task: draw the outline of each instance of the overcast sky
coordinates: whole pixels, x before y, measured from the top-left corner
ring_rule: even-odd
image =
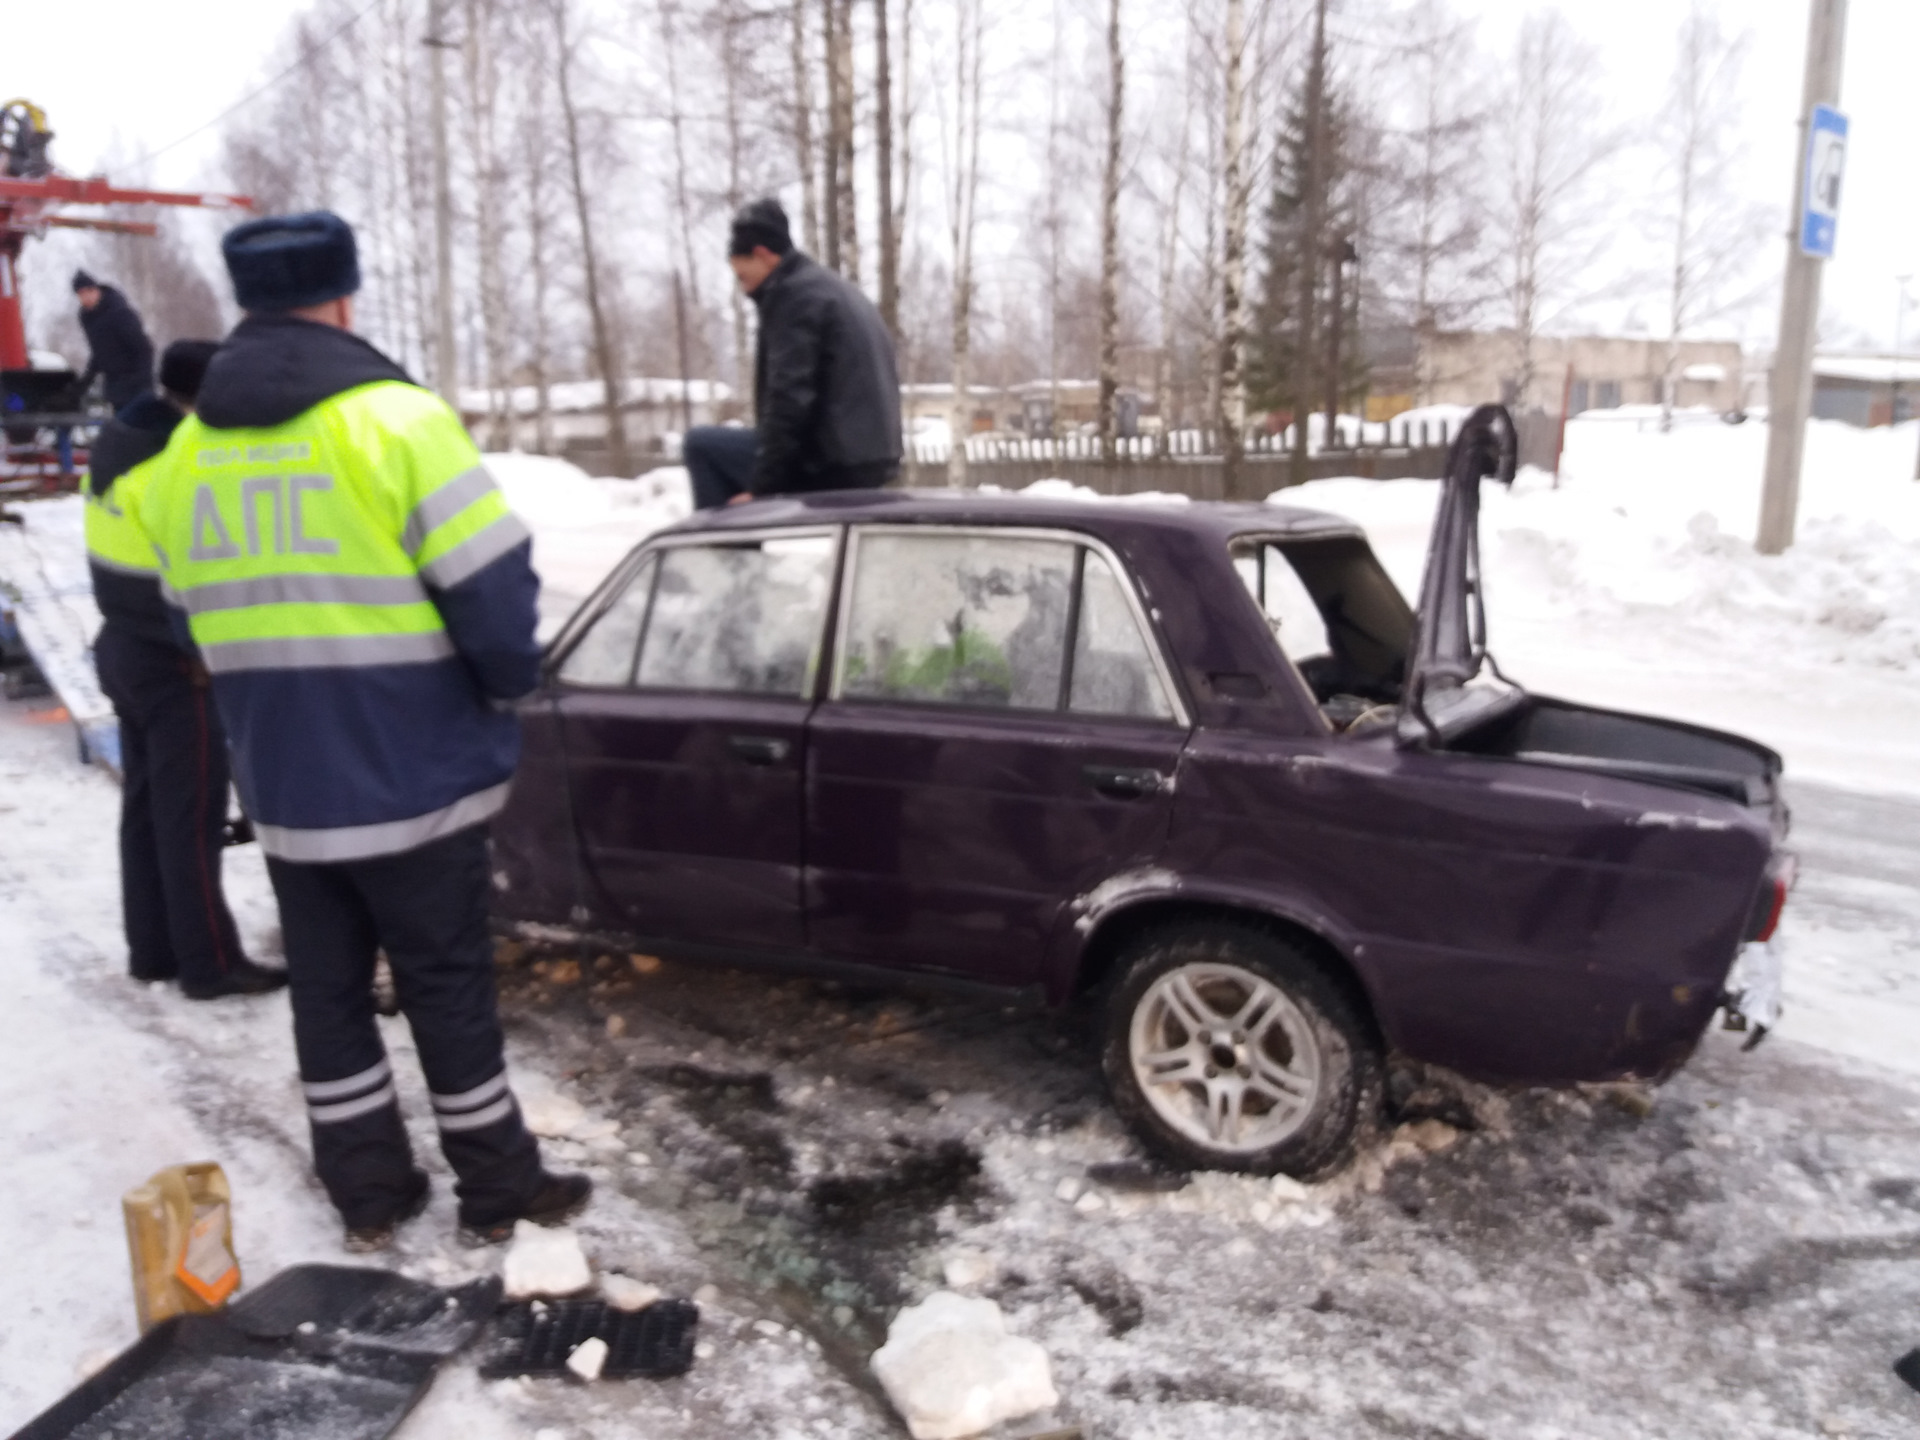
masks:
[[[195,188],[216,179],[217,129],[194,133],[268,78],[268,58],[287,19],[303,7],[295,0],[191,0],[173,5],[113,0],[28,4],[8,4],[5,43],[0,49],[0,99],[23,95],[45,107],[57,136],[54,154],[64,169],[87,174],[113,158],[161,152],[151,165],[155,184]],[[1920,187],[1913,178],[1911,141],[1920,131],[1920,87],[1914,72],[1920,53],[1920,4],[1913,0],[1852,0],[1842,103],[1853,123],[1837,258],[1826,268],[1824,308],[1880,345],[1892,343],[1897,274],[1920,273]],[[1751,27],[1753,47],[1747,73],[1755,195],[1778,209],[1785,230],[1808,0],[1722,0],[1728,23]],[[1546,0],[1603,49],[1610,88],[1623,115],[1648,116],[1660,105],[1683,0]],[[1543,0],[1456,0],[1463,11],[1481,16],[1483,44],[1502,54],[1519,19]],[[1908,347],[1920,346],[1919,314],[1907,328]],[[1131,0],[1132,4],[1177,4],[1179,0]]]

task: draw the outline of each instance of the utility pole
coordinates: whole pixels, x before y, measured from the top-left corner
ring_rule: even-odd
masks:
[[[452,252],[452,211],[444,56],[449,44],[444,35],[445,0],[431,0],[425,42],[431,50],[430,93],[433,133],[435,258],[436,272],[434,359],[434,379],[437,392],[457,410],[459,405],[453,310]]]
[[[1842,71],[1847,0],[1810,0],[1810,15],[1798,143],[1778,341],[1771,378],[1768,443],[1756,547],[1762,554],[1779,554],[1793,543],[1806,427],[1812,392],[1812,365],[1823,261],[1803,249],[1803,216],[1809,196],[1808,167],[1814,107],[1838,104]]]

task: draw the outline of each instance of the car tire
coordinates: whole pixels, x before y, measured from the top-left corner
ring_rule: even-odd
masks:
[[[1384,1071],[1380,1048],[1360,1002],[1304,947],[1277,933],[1231,922],[1192,922],[1151,931],[1130,944],[1118,959],[1106,997],[1101,1064],[1116,1111],[1151,1149],[1183,1167],[1321,1179],[1343,1168],[1374,1129],[1381,1109]]]

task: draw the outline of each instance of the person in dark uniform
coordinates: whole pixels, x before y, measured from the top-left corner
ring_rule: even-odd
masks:
[[[794,492],[881,487],[895,476],[902,454],[899,384],[892,340],[874,306],[858,287],[792,246],[787,215],[776,199],[762,198],[745,205],[732,220],[729,264],[759,313],[754,394],[756,429],[707,425],[688,430],[683,448],[696,508],[710,508],[747,499]]]
[[[206,672],[175,635],[162,594],[156,556],[137,519],[141,494],[173,431],[191,405],[216,342],[188,340],[170,345],[161,364],[162,391],[137,398],[96,437],[86,489],[85,529],[93,588],[105,623],[93,647],[101,683],[119,718],[123,780],[120,846],[123,906],[131,975],[142,981],[178,980],[183,994],[197,1000],[270,991],[287,983],[284,972],[256,965],[244,953],[222,891],[221,863],[229,787],[228,745],[212,702]]]
[[[143,502],[142,520],[163,559],[169,601],[186,617],[232,741],[237,785],[268,862],[285,934],[295,1038],[317,1173],[342,1218],[350,1249],[379,1249],[427,1203],[429,1177],[415,1165],[371,991],[377,953],[384,949],[424,1076],[444,1155],[455,1174],[462,1232],[472,1242],[507,1240],[519,1220],[556,1224],[588,1202],[589,1177],[548,1172],[509,1085],[495,991],[487,823],[505,802],[520,746],[513,702],[537,687],[540,662],[531,535],[507,504],[455,410],[351,330],[359,270],[352,228],[329,212],[252,220],[227,233],[221,246],[244,319],[221,347]]]
[[[79,319],[89,347],[89,362],[76,387],[78,396],[83,397],[96,377],[102,377],[105,398],[116,412],[137,397],[152,390],[155,351],[137,312],[117,287],[102,284],[84,270],[76,270],[71,283],[81,309]]]

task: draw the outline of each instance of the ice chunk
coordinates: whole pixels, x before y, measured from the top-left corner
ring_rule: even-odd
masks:
[[[535,1075],[522,1075],[515,1080],[513,1087],[527,1126],[535,1135],[551,1138],[563,1137],[587,1118],[585,1108],[577,1101],[561,1093],[543,1077]]]
[[[641,1310],[661,1298],[662,1292],[658,1287],[623,1275],[609,1274],[601,1278],[601,1292],[608,1305],[614,1309],[629,1312]]]
[[[996,1275],[997,1266],[992,1256],[979,1250],[957,1250],[943,1258],[943,1272],[947,1285],[954,1290],[966,1289],[986,1283]]]
[[[1274,1200],[1283,1203],[1303,1203],[1310,1198],[1311,1192],[1307,1187],[1293,1177],[1282,1174],[1276,1174],[1269,1180],[1269,1191]]]
[[[1036,1342],[1007,1334],[1000,1309],[993,1301],[940,1291],[895,1316],[885,1344],[872,1356],[872,1368],[915,1440],[955,1440],[980,1433],[1001,1422],[1050,1408],[1058,1403],[1046,1353]]]
[[[596,1336],[583,1341],[570,1353],[566,1362],[567,1369],[584,1381],[591,1382],[598,1379],[608,1356],[609,1348],[605,1340]]]
[[[523,1220],[516,1223],[514,1237],[503,1264],[504,1293],[508,1299],[524,1299],[539,1295],[562,1296],[580,1292],[592,1282],[591,1270],[575,1233],[566,1227],[545,1228]]]

